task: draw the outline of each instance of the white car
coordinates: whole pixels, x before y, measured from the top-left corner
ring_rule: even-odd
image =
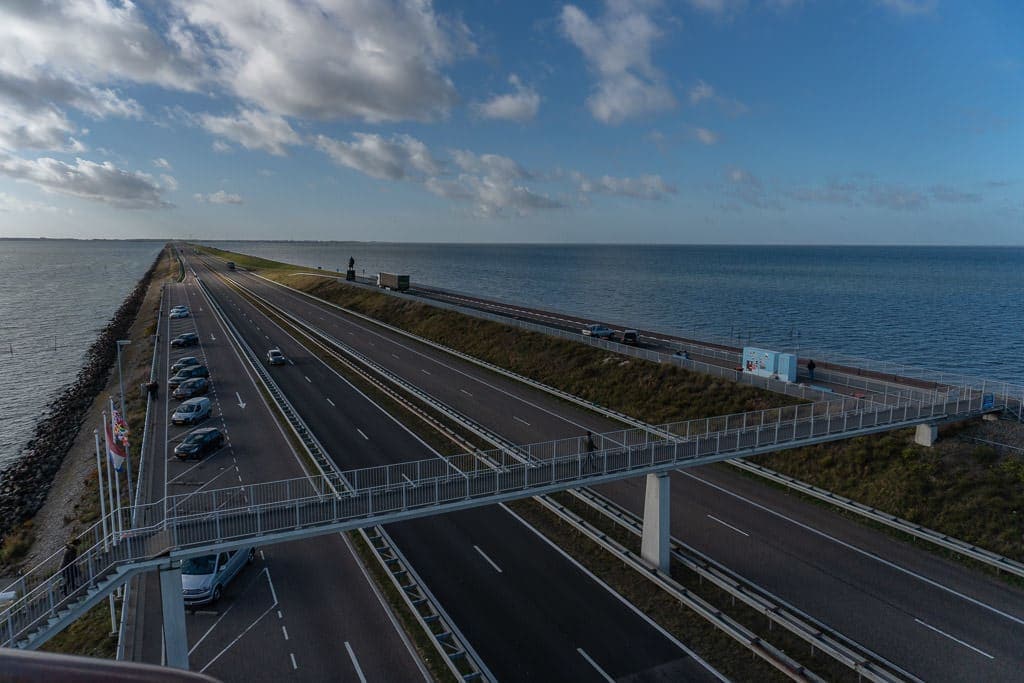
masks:
[[[582,329],[581,331],[584,336],[589,336],[599,338],[611,339],[614,333],[613,330],[603,325],[597,324],[591,324]]]
[[[177,306],[179,307],[172,308],[169,314],[169,319],[186,318],[190,316],[190,311],[188,307],[182,306]]]

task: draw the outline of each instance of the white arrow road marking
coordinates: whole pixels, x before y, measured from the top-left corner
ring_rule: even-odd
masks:
[[[240,408],[244,409],[246,405],[245,403],[240,396],[239,392],[236,392],[236,396],[238,399],[238,404]]]
[[[213,333],[211,333],[210,336],[211,341],[216,341],[216,339]]]

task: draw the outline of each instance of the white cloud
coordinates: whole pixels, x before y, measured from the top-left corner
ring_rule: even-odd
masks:
[[[316,137],[316,147],[328,155],[337,163],[378,179],[400,180],[408,176],[437,175],[440,171],[439,166],[424,143],[408,135],[395,135],[388,139],[376,134],[354,133],[352,142],[343,142],[321,135]]]
[[[24,200],[12,195],[6,193],[0,192],[0,213],[29,213],[46,212],[51,213],[59,210],[57,207],[50,205]]]
[[[776,199],[769,195],[760,178],[745,169],[734,167],[727,170],[725,194],[734,203],[729,208],[738,208],[738,205],[743,204],[756,208],[781,210],[782,206]]]
[[[927,14],[933,11],[937,4],[937,0],[876,0],[878,4],[885,8],[902,15],[910,16],[915,15]]]
[[[746,4],[745,0],[688,0],[689,4],[696,10],[722,17],[738,11],[744,8]]]
[[[927,197],[920,191],[897,184],[889,184],[875,183],[865,189],[863,200],[869,205],[877,207],[900,211],[917,211],[925,208],[928,202]]]
[[[373,2],[341,2],[334,0],[233,0],[230,4],[213,0],[175,0],[185,21],[179,29],[178,46],[182,53],[208,54],[217,66],[217,79],[236,95],[258,107],[280,115],[329,120],[356,119],[372,122],[407,120],[431,120],[445,116],[456,100],[455,88],[442,69],[462,53],[475,49],[463,24],[437,16],[428,0],[377,0]]]
[[[160,174],[160,181],[161,186],[169,191],[177,191],[179,187],[178,181],[173,176],[166,174]]]
[[[192,195],[195,200],[202,203],[219,204],[228,204],[237,205],[243,203],[243,199],[239,194],[229,193],[223,190],[218,191],[210,194],[203,194],[199,193]]]
[[[121,170],[108,161],[101,164],[78,158],[73,165],[47,157],[30,160],[0,153],[0,174],[19,180],[32,183],[45,190],[109,204],[121,208],[159,208],[172,206],[162,198],[160,185],[149,174]]]
[[[723,96],[716,92],[715,88],[701,79],[690,90],[688,96],[689,101],[692,106],[696,106],[705,101],[709,101],[715,103],[722,111],[731,116],[738,116],[747,112],[748,108],[745,104],[734,99]]]
[[[534,89],[523,85],[517,75],[513,74],[509,76],[509,82],[514,88],[515,92],[496,96],[485,102],[479,103],[474,107],[483,118],[500,119],[522,122],[535,118],[540,104],[540,96]]]
[[[665,110],[675,106],[675,99],[662,74],[651,62],[651,51],[654,42],[661,36],[661,32],[646,11],[653,3],[642,0],[606,0],[606,13],[596,22],[576,6],[566,5],[561,13],[562,29],[571,42],[579,48],[598,77],[594,94],[586,101],[593,116],[604,123],[616,124],[641,114]]]
[[[937,201],[949,203],[976,203],[982,201],[982,195],[978,193],[965,191],[946,185],[933,185],[930,189],[932,197]]]
[[[666,195],[677,193],[676,187],[667,183],[658,175],[644,175],[637,178],[617,178],[606,175],[599,178],[589,178],[579,172],[575,172],[571,175],[576,182],[580,192],[584,194],[601,194],[651,200],[663,199]]]
[[[216,116],[208,114],[202,114],[197,117],[199,124],[210,133],[232,140],[251,150],[262,150],[281,157],[286,154],[286,146],[299,144],[303,141],[285,119],[278,115],[252,109],[242,109],[234,116]]]
[[[221,140],[214,140],[211,146],[214,152],[221,154],[225,154],[231,152],[232,148]]]
[[[165,158],[155,158],[152,162],[155,167],[160,168],[166,170],[171,170],[172,166]]]
[[[717,133],[706,128],[700,127],[696,127],[693,132],[696,139],[704,145],[714,145],[719,141],[719,137]]]

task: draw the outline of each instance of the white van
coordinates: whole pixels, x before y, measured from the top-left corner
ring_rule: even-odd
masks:
[[[204,396],[192,398],[182,402],[172,415],[171,419],[173,424],[195,424],[209,417],[211,413],[211,404],[209,398]]]

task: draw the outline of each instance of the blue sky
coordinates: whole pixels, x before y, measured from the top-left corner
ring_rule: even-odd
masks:
[[[901,244],[1024,244],[1024,4],[1012,1],[892,0],[612,0],[569,3],[421,0],[174,0],[153,2],[15,0],[0,5],[0,236],[378,240],[382,241]]]

